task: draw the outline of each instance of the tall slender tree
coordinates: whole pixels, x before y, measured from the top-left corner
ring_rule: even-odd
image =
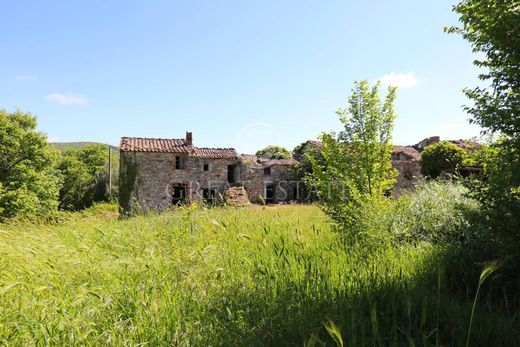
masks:
[[[310,181],[316,188],[325,210],[333,219],[342,224],[351,225],[356,224],[357,214],[355,210],[372,200],[381,198],[392,186],[395,181],[395,173],[391,165],[391,137],[395,116],[393,105],[396,95],[396,88],[390,87],[386,96],[382,102],[379,93],[380,83],[370,87],[368,81],[364,80],[355,83],[346,108],[340,109],[336,112],[343,126],[343,130],[338,133],[326,133],[321,136],[323,144],[321,151],[323,158],[319,162],[310,156],[309,160],[313,163],[313,171]]]

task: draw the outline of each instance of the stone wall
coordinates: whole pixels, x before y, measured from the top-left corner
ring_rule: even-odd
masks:
[[[268,164],[263,164],[256,162],[244,160],[241,166],[241,177],[243,184],[247,191],[251,202],[258,203],[265,201],[268,196],[267,189],[273,189],[273,198],[271,202],[279,202],[297,200],[297,195],[293,189],[297,186],[296,177],[293,171],[293,167],[288,165]],[[270,174],[266,174],[265,169],[270,167]]]
[[[392,166],[398,170],[398,174],[394,188],[394,193],[398,195],[405,191],[413,189],[423,178],[420,169],[420,162],[413,160],[392,160]]]
[[[241,161],[222,159],[206,159],[191,157],[186,155],[169,153],[129,152],[121,152],[121,175],[125,175],[129,162],[133,160],[136,165],[136,178],[132,193],[132,200],[138,203],[140,208],[147,209],[163,209],[168,207],[172,204],[173,190],[175,185],[186,185],[186,202],[202,201],[202,188],[216,189],[218,200],[221,196],[225,188],[229,186],[227,179],[228,165],[239,165]],[[176,156],[182,157],[184,161],[184,169],[176,169]],[[209,171],[203,170],[205,164],[209,165]]]
[[[128,176],[129,168],[135,165],[135,181],[126,188],[131,190],[130,205],[126,207],[121,204],[122,208],[126,210],[135,209],[165,209],[172,205],[175,188],[181,185],[185,187],[185,202],[199,202],[203,200],[202,189],[213,189],[216,193],[216,200],[221,202],[225,190],[232,186],[243,186],[246,190],[251,202],[258,203],[266,199],[267,189],[272,186],[274,195],[272,202],[288,201],[296,198],[294,191],[296,183],[290,181],[294,179],[291,166],[283,165],[271,165],[261,164],[254,160],[234,159],[207,159],[189,156],[185,154],[146,152],[127,152],[121,151],[121,180]],[[235,183],[228,182],[228,165],[235,165]],[[176,156],[182,157],[184,164],[184,169],[176,169]],[[270,175],[266,175],[264,169],[270,166]],[[204,171],[205,163],[209,166],[208,171]]]

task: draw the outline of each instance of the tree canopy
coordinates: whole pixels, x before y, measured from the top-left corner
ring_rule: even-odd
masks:
[[[79,210],[90,206],[96,201],[101,201],[107,199],[106,182],[105,178],[107,167],[107,149],[105,145],[97,144],[87,144],[84,149],[67,151],[63,153],[59,163],[58,168],[63,178],[63,184],[60,190],[60,209],[73,210]]]
[[[438,178],[442,172],[453,173],[462,165],[467,156],[465,150],[454,144],[447,141],[442,141],[440,142],[426,147],[421,154],[421,171],[423,175],[432,178]]]
[[[340,224],[348,228],[355,223],[358,215],[355,210],[365,203],[381,198],[386,191],[391,188],[394,182],[394,171],[391,165],[391,134],[395,117],[393,106],[396,94],[396,89],[391,87],[383,102],[379,95],[379,82],[371,88],[366,80],[360,82],[356,82],[348,99],[347,107],[336,112],[343,126],[343,130],[339,133],[325,133],[321,135],[322,144],[320,161],[316,160],[314,155],[308,157],[313,166],[309,182],[315,186],[327,213]]]
[[[461,25],[457,27],[446,28],[446,32],[459,34],[470,43],[474,52],[480,55],[473,63],[484,70],[479,76],[485,85],[464,91],[474,104],[464,107],[472,117],[472,121],[480,125],[486,133],[502,135],[500,140],[492,145],[489,151],[491,155],[484,160],[485,181],[472,186],[473,195],[482,203],[481,216],[483,235],[488,235],[490,246],[505,258],[514,259],[509,262],[513,267],[512,273],[516,274],[520,256],[520,85],[520,2],[516,0],[463,0],[452,9],[459,14]]]
[[[270,145],[266,147],[257,151],[256,155],[271,159],[287,159],[292,157],[292,155],[290,151],[283,147],[274,145]]]
[[[46,136],[36,130],[36,118],[30,114],[19,111],[12,113],[0,109],[0,217],[11,217],[17,215],[43,215],[56,210],[58,203],[58,192],[61,178],[56,173],[55,164],[57,152],[47,144]]]
[[[483,127],[485,131],[499,132],[505,135],[519,140],[520,118],[520,2],[516,0],[463,0],[453,8],[460,16],[461,26],[444,29],[450,33],[458,33],[471,44],[473,51],[484,57],[474,60],[475,65],[485,69],[478,77],[488,85],[471,89],[465,88],[465,94],[474,101],[474,105],[465,107],[472,117],[472,121]]]

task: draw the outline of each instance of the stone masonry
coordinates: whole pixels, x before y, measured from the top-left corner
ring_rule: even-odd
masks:
[[[134,209],[164,209],[176,204],[191,202],[219,203],[225,201],[243,204],[246,198],[253,203],[272,203],[305,200],[305,188],[295,173],[295,168],[298,163],[296,154],[294,159],[269,159],[253,155],[240,155],[232,148],[201,148],[194,146],[192,132],[186,132],[185,139],[167,139],[122,137],[120,147],[120,204],[123,211],[128,212]],[[431,137],[411,146],[394,146],[391,159],[393,165],[399,172],[394,190],[396,194],[412,188],[422,180],[420,169],[420,153],[426,146],[439,142],[439,137]],[[308,141],[301,145],[311,144],[315,149],[321,146],[320,141]],[[451,141],[457,144],[466,142],[462,141]]]

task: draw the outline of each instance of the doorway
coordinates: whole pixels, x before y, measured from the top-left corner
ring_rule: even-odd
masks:
[[[228,169],[227,176],[228,183],[236,183],[236,165],[228,165]]]
[[[267,185],[265,191],[265,197],[266,203],[274,203],[275,201],[276,186],[273,184],[269,184],[271,185]]]
[[[186,199],[186,185],[184,184],[174,184],[172,187],[172,204],[175,205],[179,205],[185,203]]]

